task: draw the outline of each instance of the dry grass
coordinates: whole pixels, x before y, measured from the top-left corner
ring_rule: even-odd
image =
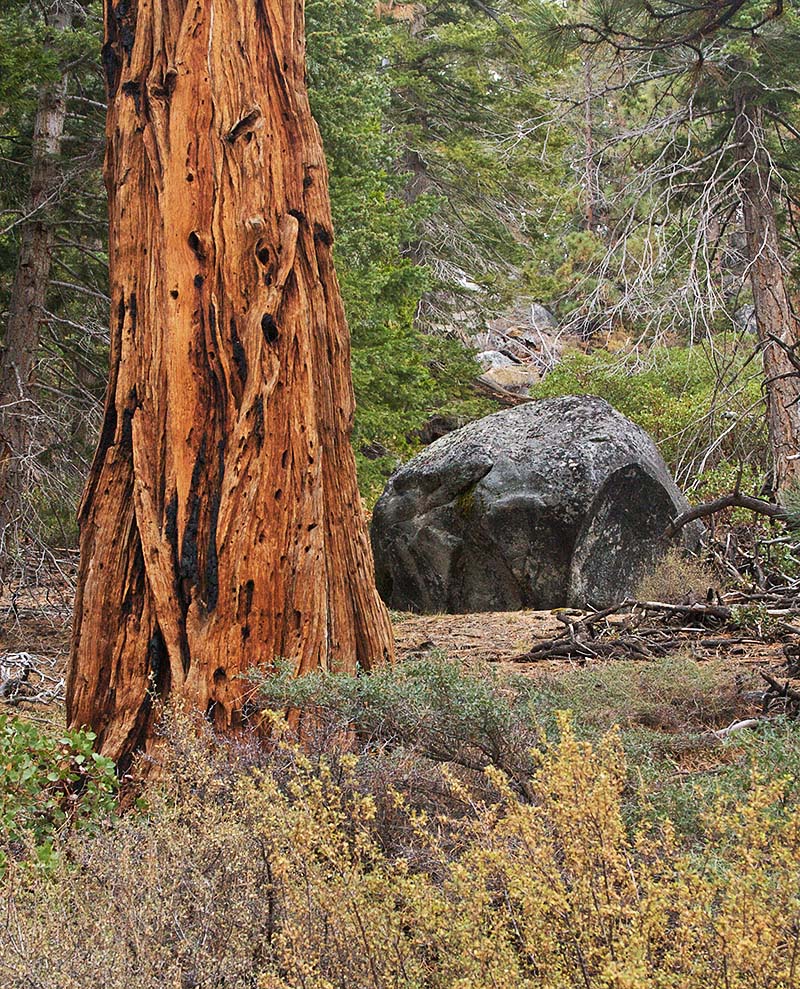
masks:
[[[718,581],[712,570],[695,557],[688,555],[678,547],[672,547],[652,570],[639,581],[634,595],[638,600],[656,601],[675,604],[691,600],[705,600],[709,589],[717,587]]]

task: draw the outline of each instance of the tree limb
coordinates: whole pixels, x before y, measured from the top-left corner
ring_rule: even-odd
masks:
[[[741,507],[774,519],[787,519],[788,513],[784,506],[735,491],[712,501],[698,505],[677,516],[664,531],[663,538],[671,539],[684,527],[693,521],[713,515],[729,507]]]

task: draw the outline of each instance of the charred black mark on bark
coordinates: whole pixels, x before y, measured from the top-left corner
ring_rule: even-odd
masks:
[[[314,239],[316,243],[322,243],[324,246],[329,247],[333,244],[333,237],[332,232],[320,223],[315,223],[314,228]]]
[[[166,506],[165,511],[165,519],[164,534],[173,551],[173,559],[177,561],[178,557],[178,542],[177,521],[178,501],[177,492],[174,492]]]
[[[131,335],[135,335],[137,324],[138,309],[137,308],[137,297],[135,292],[129,296],[128,310],[130,323],[130,329]]]
[[[98,447],[98,459],[103,457],[105,453],[114,442],[118,420],[117,411],[113,402],[109,402],[105,410],[103,422]]]
[[[121,450],[127,453],[132,453],[133,444],[132,437],[132,424],[134,415],[138,405],[135,385],[129,393],[127,402],[122,415],[122,425],[119,445]]]
[[[116,94],[121,68],[121,61],[112,42],[108,42],[102,46],[101,58],[103,65],[106,84],[108,92],[110,98],[113,98]]]
[[[259,241],[256,246],[256,256],[259,262],[265,267],[268,265],[270,258],[270,252],[267,245],[263,241]]]
[[[225,683],[227,679],[227,675],[226,670],[222,667],[218,667],[215,671],[213,675],[213,679],[215,686],[219,686]]]
[[[248,367],[246,353],[239,337],[235,318],[232,316],[230,320],[230,328],[234,362],[242,385],[246,383],[248,375]]]
[[[118,31],[118,38],[126,55],[131,55],[135,38],[135,10],[129,0],[120,0],[117,4],[112,6],[112,12]]]
[[[208,541],[206,567],[206,596],[207,610],[211,611],[216,608],[219,596],[219,565],[217,545],[217,531],[221,500],[221,494],[225,471],[225,456],[226,442],[223,436],[219,441],[217,446],[218,458],[218,472],[216,484],[210,502],[209,537]]]
[[[162,696],[166,694],[169,688],[169,676],[170,670],[166,645],[160,628],[157,624],[154,632],[148,643],[147,655],[148,659],[149,678],[152,688],[156,694]]]
[[[303,188],[309,188],[313,183],[314,179],[310,174],[306,174],[303,179]]]
[[[120,298],[117,309],[117,321],[118,331],[121,337],[124,327],[126,310],[124,294]]]
[[[261,117],[261,108],[255,107],[247,114],[239,120],[229,132],[226,138],[227,142],[232,144],[243,134],[247,134]],[[253,134],[250,134],[251,139]]]
[[[132,422],[134,414],[134,410],[126,407],[123,411],[123,418],[120,442],[120,446],[123,451],[128,452],[132,451]]]
[[[209,329],[213,347],[216,349],[218,347],[217,330],[216,307],[212,302],[209,306],[208,317]],[[213,353],[209,355],[210,359],[214,358]],[[202,313],[201,315],[201,326],[202,324]]]
[[[197,289],[201,289],[205,281],[203,274],[197,274],[194,278],[194,284]]]
[[[244,586],[244,600],[243,604],[240,595],[240,621],[248,618],[252,610],[252,605],[255,585],[253,579],[249,579]]]
[[[122,85],[122,92],[133,99],[136,113],[139,114],[141,111],[141,99],[142,101],[141,87],[139,83],[135,81],[129,81]]]
[[[306,217],[304,213],[297,209],[289,209],[288,214],[298,220],[298,223],[302,224],[306,221]]]
[[[262,332],[267,343],[273,345],[277,342],[279,335],[279,331],[274,316],[271,314],[267,313],[262,316],[261,323]]]
[[[263,446],[265,435],[264,405],[262,396],[258,395],[253,403],[252,410],[254,415],[253,434],[256,442],[257,452],[260,452]]]
[[[179,295],[179,291],[176,289],[174,289],[170,291],[170,296],[174,299],[178,299]]]
[[[196,231],[192,231],[189,235],[188,240],[188,245],[193,252],[200,261],[205,261],[207,256],[201,239],[199,235]]]
[[[185,620],[189,604],[189,599],[183,592],[179,565],[178,534],[177,518],[178,514],[178,500],[177,491],[173,493],[166,505],[165,514],[164,534],[172,550],[172,557],[175,567],[175,595],[181,609],[181,631],[180,642],[182,666],[184,673],[188,673],[191,659],[185,633]]]
[[[194,465],[187,504],[188,514],[180,555],[179,574],[181,580],[184,584],[185,600],[189,600],[188,588],[199,585],[198,554],[197,539],[198,535],[201,501],[199,489],[206,465],[207,440],[204,434]]]
[[[271,28],[265,7],[267,0],[256,0],[256,15],[261,28],[265,33],[266,38],[270,36]]]

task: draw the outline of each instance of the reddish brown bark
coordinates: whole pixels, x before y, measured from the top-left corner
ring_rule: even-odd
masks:
[[[207,713],[222,730],[242,723],[246,670],[284,658],[300,673],[320,667],[356,672],[392,658],[391,626],[374,587],[373,568],[349,441],[353,410],[348,334],[334,269],[326,166],[305,90],[303,2],[297,0],[128,0],[115,6],[107,0],[104,58],[109,88],[106,176],[110,204],[111,364],[104,427],[80,512],[81,559],[68,690],[68,721],[95,727],[102,752],[123,762],[136,748],[147,747],[158,702],[167,695]]]

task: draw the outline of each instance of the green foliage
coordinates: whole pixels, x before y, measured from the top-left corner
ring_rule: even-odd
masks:
[[[564,127],[538,128],[535,123],[548,105],[548,89],[558,75],[532,53],[527,34],[530,0],[499,0],[490,6],[459,0],[444,4],[426,5],[412,31],[404,24],[393,29],[393,47],[388,68],[392,89],[391,123],[403,147],[403,162],[410,172],[409,196],[434,195],[437,204],[422,226],[414,251],[433,268],[435,293],[447,320],[447,298],[453,300],[450,310],[503,305],[520,292],[520,270],[533,250],[547,242],[549,230],[573,210],[577,193],[566,153],[570,136]],[[430,321],[442,320],[443,312],[435,307]]]
[[[84,828],[109,815],[115,807],[117,784],[113,762],[92,750],[96,735],[89,731],[69,731],[58,737],[43,731],[23,718],[0,714],[0,873],[8,856],[32,852],[36,862],[45,867],[52,865],[54,857],[54,838],[73,828]]]
[[[318,670],[297,679],[290,668],[282,668],[275,674],[255,676],[262,705],[276,713],[292,707],[343,726],[352,726],[367,747],[385,745],[400,746],[437,762],[448,762],[479,771],[491,766],[502,772],[523,796],[528,782],[536,767],[531,753],[540,733],[529,712],[527,691],[511,688],[494,675],[476,671],[465,671],[460,663],[449,661],[439,653],[358,677]]]
[[[362,0],[313,0],[306,5],[310,99],[320,127],[330,174],[331,201],[336,234],[335,259],[352,337],[352,365],[357,408],[354,437],[362,494],[372,502],[399,458],[409,456],[416,448],[414,433],[435,412],[446,412],[455,407],[467,416],[479,405],[468,402],[468,384],[479,371],[460,345],[420,333],[413,323],[420,299],[429,282],[427,272],[407,257],[404,249],[434,205],[425,198],[410,206],[400,195],[407,178],[394,167],[401,153],[396,137],[387,126],[391,79],[381,68],[393,46],[389,30],[376,19],[373,5]]]
[[[752,458],[753,478],[766,464],[766,438],[758,368],[748,361],[749,341],[719,338],[714,348],[673,346],[656,348],[636,363],[630,355],[603,351],[570,353],[530,392],[536,399],[577,393],[602,397],[652,436],[670,469],[704,496],[731,490],[737,474],[736,461]]]
[[[363,493],[372,500],[397,462],[415,449],[414,433],[433,412],[456,408],[467,417],[479,406],[469,403],[468,383],[478,371],[460,345],[424,336],[414,326],[414,317],[429,280],[426,271],[407,256],[406,245],[415,239],[418,225],[435,205],[424,198],[412,206],[400,196],[406,179],[396,168],[401,152],[389,123],[390,77],[381,67],[393,47],[389,30],[376,19],[373,5],[365,0],[311,0],[306,5],[309,85],[312,107],[321,129],[330,172],[336,262],[352,336],[353,374],[358,408],[353,439]],[[68,119],[62,159],[63,180],[58,199],[45,214],[57,229],[51,281],[38,375],[40,403],[60,427],[49,431],[36,465],[42,484],[30,498],[44,538],[60,542],[74,538],[74,504],[93,445],[106,374],[107,308],[106,206],[100,168],[103,154],[104,96],[100,57],[102,18],[98,3],[86,3],[70,31],[54,32],[46,25],[46,10],[15,0],[0,16],[0,183],[0,210],[4,225],[13,224],[27,198],[33,118],[41,89],[69,66]],[[18,226],[0,237],[0,332],[5,319],[17,253]]]
[[[526,38],[541,58],[562,69],[568,105],[559,118],[576,136],[571,152],[579,169],[580,199],[597,201],[599,215],[589,237],[585,213],[571,216],[530,259],[525,270],[533,294],[560,305],[563,314],[581,311],[605,326],[621,323],[656,337],[659,330],[718,329],[746,300],[742,291],[749,274],[750,248],[731,244],[742,231],[738,213],[749,165],[742,161],[737,134],[765,116],[755,137],[772,177],[778,231],[789,270],[798,266],[797,237],[791,213],[796,207],[800,108],[795,85],[800,47],[800,19],[796,4],[770,4],[757,0],[709,0],[683,5],[668,2],[587,0],[566,4],[543,1],[532,6]]]

